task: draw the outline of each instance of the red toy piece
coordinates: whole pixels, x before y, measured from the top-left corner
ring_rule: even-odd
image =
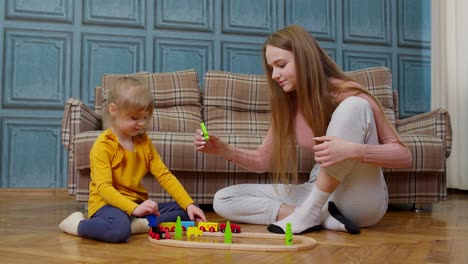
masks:
[[[155,226],[157,227],[151,227],[149,231],[149,236],[154,239],[158,240],[163,239],[171,239],[171,237],[168,230],[163,229],[163,230],[158,227],[160,226]]]
[[[238,225],[231,223],[230,225],[232,233],[240,233],[241,231],[241,227]],[[224,233],[226,228],[226,223],[220,223],[220,226],[219,227],[221,232]]]

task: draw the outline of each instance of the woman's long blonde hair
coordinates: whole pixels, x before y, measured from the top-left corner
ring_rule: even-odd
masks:
[[[108,125],[113,125],[116,119],[110,115],[108,108],[110,104],[115,104],[117,107],[119,116],[131,116],[136,114],[143,110],[147,112],[149,117],[142,134],[145,134],[147,126],[151,119],[154,108],[154,102],[152,94],[149,88],[142,85],[140,81],[134,78],[125,76],[117,79],[110,89],[107,92],[107,98],[104,111],[103,110],[104,120],[109,120],[110,124]]]
[[[356,94],[363,92],[370,94],[367,90],[356,87],[342,87],[338,85],[332,86],[329,79],[334,78],[345,81],[354,81],[351,77],[344,73],[319,45],[312,35],[301,27],[296,25],[290,25],[270,35],[265,42],[263,48],[263,65],[270,89],[269,97],[271,108],[271,123],[273,135],[273,152],[272,168],[273,180],[278,183],[297,183],[297,141],[295,135],[294,122],[297,110],[302,112],[306,122],[311,128],[315,136],[324,136],[333,113],[337,105],[330,93],[339,94],[345,90],[356,90]],[[292,52],[295,60],[296,78],[296,87],[295,92],[285,93],[278,83],[272,79],[272,69],[268,65],[265,55],[267,46],[272,46]]]

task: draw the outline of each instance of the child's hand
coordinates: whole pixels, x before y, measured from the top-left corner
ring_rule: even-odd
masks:
[[[145,201],[136,207],[132,213],[133,216],[143,217],[144,216],[152,214],[159,216],[160,214],[158,210],[158,206],[156,202],[151,200],[147,200]]]
[[[201,221],[206,222],[206,218],[203,211],[199,208],[193,204],[190,204],[187,208],[187,210],[186,210],[189,217],[192,221]]]

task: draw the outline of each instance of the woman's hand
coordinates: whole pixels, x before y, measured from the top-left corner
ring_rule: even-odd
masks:
[[[156,202],[151,200],[147,200],[145,201],[136,207],[132,213],[133,216],[142,217],[146,216],[147,215],[154,214],[158,216],[160,215],[159,211],[158,210],[158,206]]]
[[[192,221],[201,221],[205,222],[207,221],[204,213],[200,208],[193,204],[190,204],[187,208],[186,210],[189,217]],[[210,138],[211,140],[211,135]]]
[[[201,129],[197,129],[196,134],[194,138],[194,145],[197,151],[198,151],[209,154],[216,154],[228,160],[232,159],[233,154],[231,154],[229,149],[229,145],[223,142],[220,138],[213,134],[209,134],[209,139],[210,140],[206,141],[203,135],[203,133]]]
[[[313,149],[315,153],[315,160],[319,163],[321,167],[328,167],[335,164],[348,159],[354,159],[363,160],[365,156],[365,145],[346,141],[340,138],[333,136],[323,136],[314,138],[315,140],[323,142],[323,143],[315,145]]]
[[[219,138],[212,134],[209,135],[209,140],[207,141],[203,135],[203,133],[201,129],[197,129],[196,134],[194,138],[194,145],[197,151],[204,152],[202,153],[216,154],[220,152],[219,147],[220,142]]]

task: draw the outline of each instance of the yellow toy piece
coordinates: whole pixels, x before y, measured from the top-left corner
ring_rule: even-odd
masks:
[[[176,222],[161,222],[159,225],[161,228],[162,229],[168,230],[170,232],[174,232],[175,230]]]
[[[195,237],[201,236],[203,235],[203,231],[199,229],[196,227],[188,227],[187,231],[186,232],[187,238],[189,238],[193,235]]]
[[[217,232],[219,228],[219,223],[213,222],[198,222],[198,228],[204,232],[208,231],[211,232]]]

